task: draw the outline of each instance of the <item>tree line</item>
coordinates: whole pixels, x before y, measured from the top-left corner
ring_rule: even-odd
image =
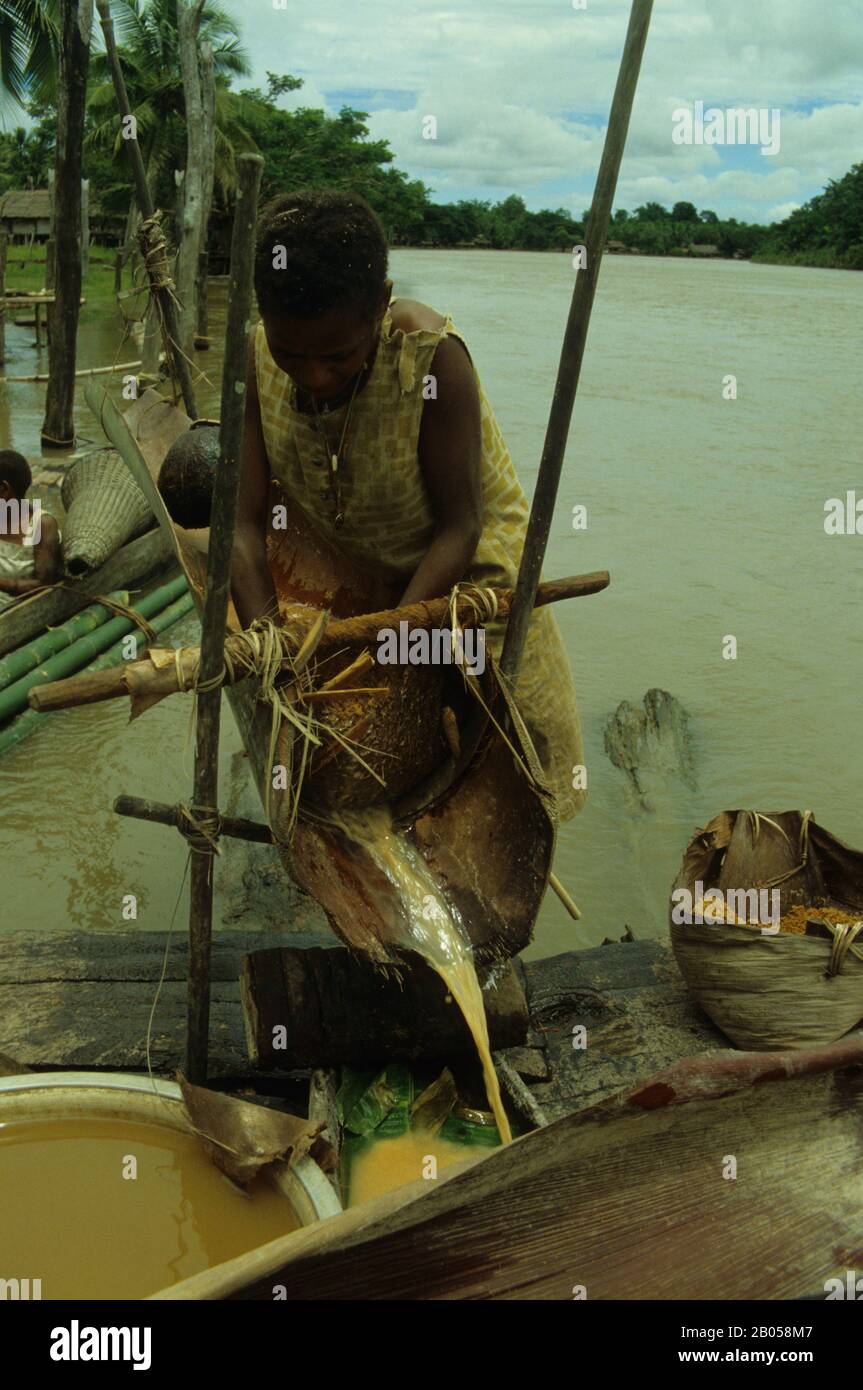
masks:
[[[579,218],[566,208],[532,210],[515,194],[498,201],[464,199],[449,203],[435,202],[433,189],[397,168],[388,141],[370,138],[366,112],[345,105],[334,117],[310,106],[288,111],[275,104],[284,93],[302,89],[301,78],[268,73],[266,89],[238,85],[251,70],[234,17],[209,0],[202,6],[198,37],[212,48],[216,90],[215,113],[216,135],[213,204],[216,211],[230,212],[237,152],[258,150],[266,159],[261,198],[310,184],[360,192],[379,213],[392,245],[567,251],[584,238],[587,211]],[[728,218],[681,200],[670,209],[657,202],[615,211],[608,239],[620,249],[647,255],[686,255],[693,248],[714,248],[720,256],[863,269],[863,166],[859,165],[779,223],[768,226]],[[178,34],[178,0],[115,0],[113,8],[123,71],[156,204],[174,217],[178,204],[175,171],[185,168],[187,141]],[[83,172],[98,193],[102,211],[127,217],[134,201],[105,54],[92,52],[88,77]],[[44,187],[55,158],[56,114],[42,35],[37,27],[30,32],[34,51],[43,48],[36,82],[19,75],[18,94],[26,101],[33,125],[0,132],[0,189]],[[48,25],[50,5],[21,0],[19,10],[42,14]]]

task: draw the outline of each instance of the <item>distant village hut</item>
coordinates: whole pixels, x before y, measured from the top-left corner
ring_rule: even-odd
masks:
[[[50,234],[50,202],[48,189],[10,190],[0,197],[0,226],[11,242],[46,241]]]
[[[5,232],[10,243],[46,242],[50,235],[50,191],[46,189],[10,190],[0,197],[0,230]],[[98,199],[90,197],[90,243],[110,246],[122,245],[126,216],[104,211]]]

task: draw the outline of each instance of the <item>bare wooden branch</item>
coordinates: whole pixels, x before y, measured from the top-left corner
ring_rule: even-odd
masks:
[[[194,802],[197,807],[215,808],[217,804],[221,687],[218,682],[222,669],[229,594],[230,569],[239,485],[239,467],[244,418],[247,327],[251,311],[254,252],[254,231],[263,159],[255,155],[241,155],[237,161],[238,185],[232,244],[231,281],[226,329],[221,408],[220,454],[213,490],[206,588],[203,608],[200,677],[197,712],[194,793]],[[192,856],[190,903],[190,944],[186,1073],[195,1084],[205,1082],[207,1071],[210,983],[209,972],[212,918],[212,855],[198,853]]]
[[[179,828],[183,824],[182,807],[122,794],[115,801],[113,810],[122,816]],[[219,827],[220,835],[253,842],[270,844],[274,843],[272,832],[266,824],[243,818],[226,816],[221,818]]]
[[[212,45],[205,41],[200,44],[200,69],[202,124],[201,144],[202,148],[202,215],[198,257],[196,295],[197,306],[196,337],[199,346],[209,335],[208,290],[208,238],[210,214],[213,196],[215,165],[215,77]]]
[[[175,693],[180,689],[174,665],[156,667],[148,660],[135,663],[129,662],[112,669],[44,684],[30,692],[31,707],[43,710],[58,709],[100,702],[129,694],[128,673],[134,670],[138,692],[159,696]],[[332,655],[338,648],[363,642],[376,643],[381,629],[389,627],[398,629],[400,622],[406,622],[409,630],[445,625],[449,617],[449,599],[441,598],[375,614],[330,621],[317,648],[317,656]],[[543,583],[536,593],[536,606],[599,592],[610,582],[605,571]],[[362,656],[327,682],[321,689],[333,690],[350,677],[357,677],[374,663],[371,654]],[[476,623],[476,613],[465,600],[458,608],[459,621],[468,627]],[[499,616],[506,616],[512,597],[512,590],[496,590]],[[224,646],[230,651],[235,639],[229,635]],[[238,679],[243,679],[243,668],[238,668]],[[184,653],[195,653],[195,648],[185,648]],[[230,682],[226,673],[225,684]]]
[[[516,597],[507,627],[500,665],[503,675],[514,685],[523,651],[550,530],[585,347],[595,291],[626,137],[654,0],[633,0],[630,18],[586,232],[585,263],[577,272],[553,395],[546,434],[516,588]]]

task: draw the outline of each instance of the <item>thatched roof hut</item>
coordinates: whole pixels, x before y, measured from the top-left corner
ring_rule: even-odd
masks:
[[[50,194],[47,188],[23,190],[9,190],[0,197],[0,230],[5,231],[11,241],[47,240],[50,234]],[[124,215],[104,211],[98,198],[90,193],[89,209],[91,241],[107,244],[121,244],[125,223]]]
[[[9,190],[0,197],[0,225],[10,238],[27,238],[34,236],[38,239],[47,239],[50,228],[50,204],[49,191],[45,188],[31,190]]]

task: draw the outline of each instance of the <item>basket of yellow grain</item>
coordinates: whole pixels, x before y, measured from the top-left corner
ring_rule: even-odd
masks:
[[[740,1048],[767,1051],[805,1048],[834,1041],[863,1023],[863,853],[847,846],[815,822],[812,811],[771,813],[731,809],[720,813],[692,837],[671,890],[669,924],[675,958],[692,995],[717,1026]]]

